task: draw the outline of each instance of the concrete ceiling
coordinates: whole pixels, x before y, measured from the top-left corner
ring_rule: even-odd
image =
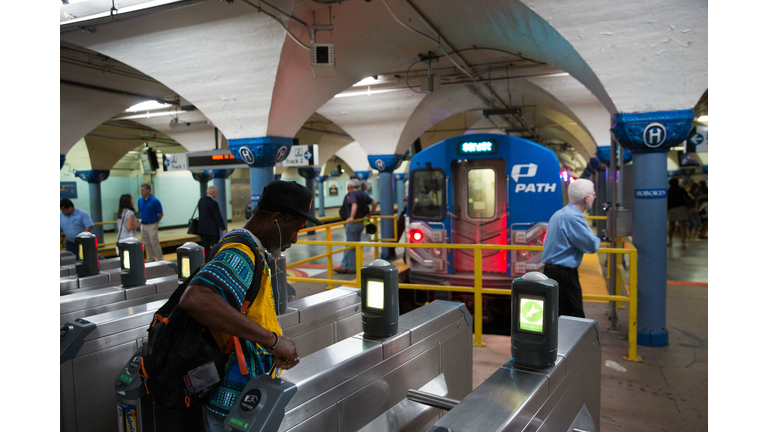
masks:
[[[229,139],[265,136],[299,137],[301,143],[321,143],[323,159],[355,139],[367,154],[403,153],[418,136],[440,136],[426,131],[462,111],[522,107],[526,122],[546,138],[564,141],[586,159],[594,154],[596,146],[609,145],[610,117],[614,112],[690,108],[706,89],[707,5],[690,0],[669,3],[659,0],[641,3],[576,0],[565,5],[545,0],[480,0],[469,3],[459,0],[350,1],[328,7],[306,0],[270,0],[274,8],[263,2],[191,0],[145,11],[61,27],[61,154],[85,134],[143,98],[162,100],[197,109],[178,116],[180,121],[195,126],[170,128],[170,116],[134,120],[165,134],[191,150],[213,148],[213,126]],[[307,50],[286,34],[285,27],[303,44],[309,44],[308,24],[334,24],[334,32],[317,32],[317,42],[333,42],[336,58],[336,77],[314,78]],[[362,90],[352,84],[376,74],[386,83],[370,89],[416,88],[428,65],[418,55],[440,57],[431,65],[443,88],[427,96],[408,91],[333,99],[334,95]],[[112,1],[98,0],[61,7],[62,20],[110,7]],[[519,117],[492,118],[499,127],[522,128]],[[428,37],[439,40],[454,62]],[[463,115],[477,123],[478,110]],[[119,10],[140,0],[119,1]],[[471,73],[471,78],[455,65]]]

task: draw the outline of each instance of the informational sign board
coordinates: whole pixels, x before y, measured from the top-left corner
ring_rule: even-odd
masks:
[[[310,145],[293,145],[284,161],[277,164],[275,166],[290,167],[308,167],[317,166],[319,159],[318,146],[317,144]]]
[[[71,199],[77,199],[77,186],[76,182],[60,182],[60,199],[68,198]]]
[[[191,152],[186,153],[186,165],[188,170],[229,169],[247,168],[249,166],[237,160],[228,149]]]
[[[689,136],[685,144],[685,153],[701,153],[708,152],[708,126],[696,126]]]
[[[187,154],[183,153],[175,153],[171,154],[163,154],[163,171],[177,171],[188,170],[187,161]]]

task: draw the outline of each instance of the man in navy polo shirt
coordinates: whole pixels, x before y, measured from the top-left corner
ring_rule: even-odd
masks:
[[[141,225],[142,239],[145,245],[147,252],[149,261],[158,261],[163,259],[163,255],[158,236],[159,222],[163,216],[162,206],[159,200],[151,195],[151,185],[147,184],[143,184],[140,189],[141,197],[138,201],[139,210],[141,218]]]
[[[94,224],[87,212],[76,208],[70,199],[65,198],[60,200],[60,208],[61,212],[60,219],[60,229],[66,234],[66,250],[76,254],[76,250],[74,241],[76,236],[82,232],[91,232],[94,226]]]

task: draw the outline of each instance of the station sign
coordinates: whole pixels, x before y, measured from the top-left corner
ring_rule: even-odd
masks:
[[[318,146],[317,144],[305,145],[298,145],[294,144],[289,151],[288,154],[283,161],[276,164],[276,166],[287,167],[307,167],[318,166],[319,159]]]
[[[187,155],[184,153],[175,153],[171,154],[163,154],[163,171],[177,171],[188,170],[187,163]]]
[[[76,182],[60,182],[60,199],[68,198],[71,199],[75,199],[78,197],[77,192],[77,186]]]

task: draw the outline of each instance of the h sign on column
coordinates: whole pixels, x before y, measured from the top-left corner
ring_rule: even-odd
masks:
[[[643,133],[643,138],[645,145],[652,148],[656,148],[660,146],[665,142],[667,133],[665,128],[662,124],[658,123],[652,123],[647,125]]]

